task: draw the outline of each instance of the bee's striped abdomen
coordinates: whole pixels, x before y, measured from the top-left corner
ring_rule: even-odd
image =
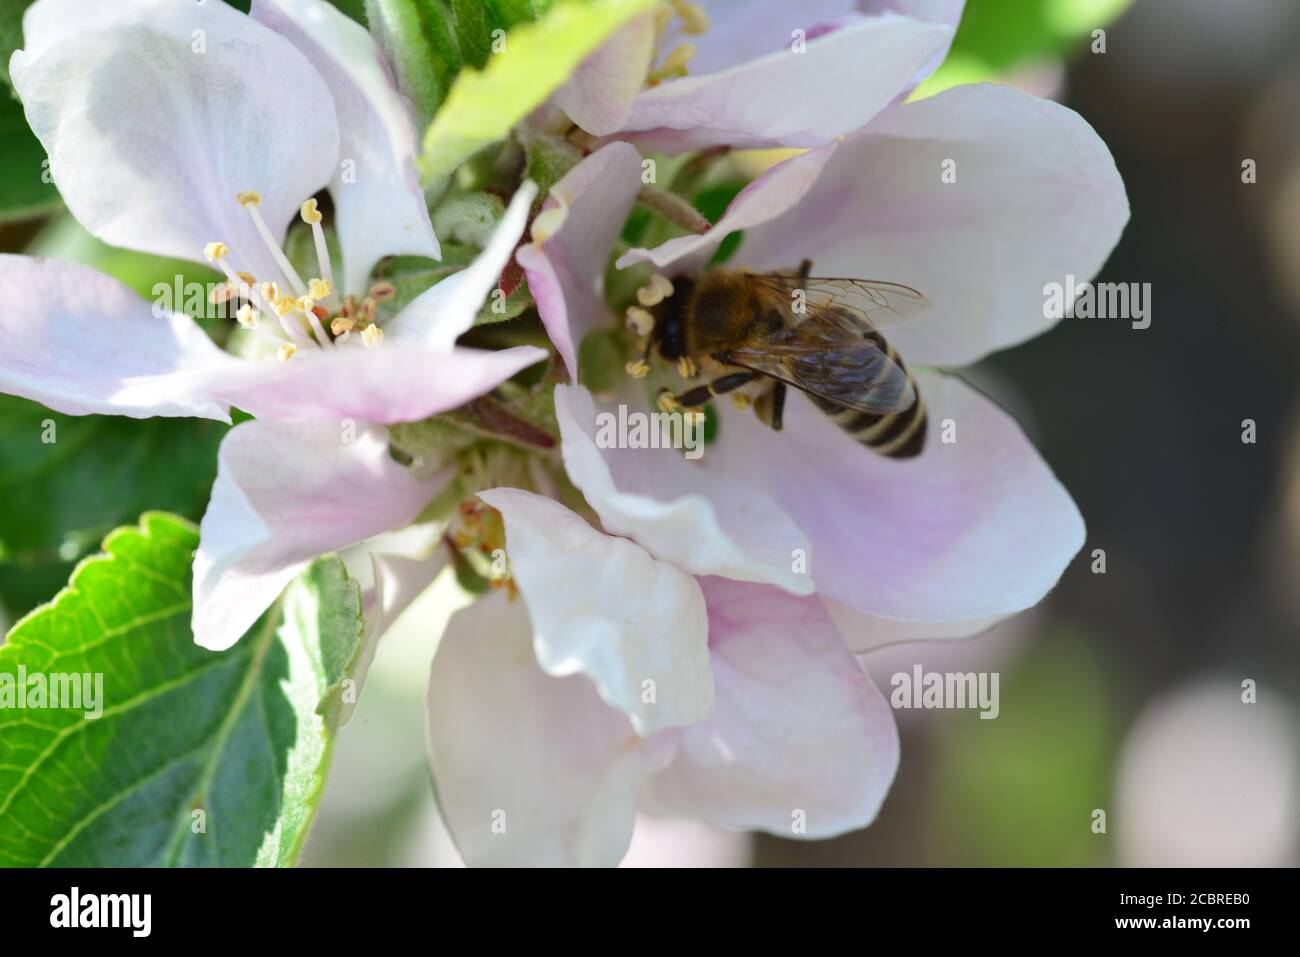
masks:
[[[816,395],[810,395],[815,404],[856,440],[879,454],[901,459],[915,457],[923,451],[927,430],[927,419],[923,400],[915,379],[907,372],[917,399],[910,408],[901,412],[884,414],[862,412]],[[888,343],[876,332],[868,335],[875,340],[893,361],[901,368],[907,371],[902,360]]]

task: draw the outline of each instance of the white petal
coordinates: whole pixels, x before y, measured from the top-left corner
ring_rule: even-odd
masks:
[[[472,866],[612,866],[627,850],[634,824],[633,791],[639,765],[638,740],[626,717],[607,707],[585,677],[553,678],[541,670],[533,656],[531,631],[525,606],[497,591],[454,615],[433,659],[428,696],[430,757],[440,811],[463,858]]]
[[[229,431],[220,448],[218,474],[200,530],[200,545],[195,557],[193,629],[196,643],[216,651],[232,646],[277,598],[284,587],[315,558],[409,523],[437,492],[441,480],[419,481],[389,456],[386,429],[343,421],[322,421],[291,425],[258,420],[244,423]]]
[[[775,584],[796,594],[810,594],[813,588],[811,578],[796,569],[795,553],[809,550],[808,540],[768,493],[755,484],[754,475],[711,467],[713,451],[706,449],[699,461],[688,461],[675,449],[601,448],[596,440],[600,424],[597,408],[588,390],[577,386],[556,386],[556,413],[562,436],[562,451],[567,473],[611,533],[630,536],[654,556],[695,574],[717,574],[741,580]],[[598,411],[617,417],[617,408],[612,406]],[[645,407],[631,406],[628,411],[643,412]]]
[[[952,39],[963,15],[965,0],[859,0],[858,6],[863,12],[873,15],[895,13],[926,22],[942,24],[953,29],[948,43],[939,48],[930,60],[921,66],[914,78],[914,83],[918,84],[940,66],[948,54]]]
[[[643,88],[655,47],[654,13],[649,13],[634,18],[616,31],[593,53],[582,62],[566,83],[553,97],[555,103],[581,128],[595,136],[603,136],[619,131],[631,112],[634,100]]]
[[[285,421],[306,421],[323,418],[349,418],[386,424],[414,421],[455,408],[487,392],[526,367],[547,357],[546,351],[529,345],[494,351],[460,348],[444,351],[387,340],[371,351],[354,342],[329,351],[302,350],[286,364],[271,360],[243,362],[209,378],[205,387],[232,405],[261,417]]]
[[[1045,310],[1045,284],[1090,279],[1105,261],[1129,217],[1124,188],[1108,149],[1083,119],[1071,110],[1007,88],[968,85],[885,112],[860,135],[841,145],[810,192],[791,211],[747,233],[734,261],[760,269],[780,268],[807,257],[814,261],[813,275],[891,280],[918,288],[933,302],[931,313],[890,334],[890,341],[909,361],[957,367],[1039,334],[1056,323]],[[955,173],[956,182],[944,182],[945,168]]]
[[[706,234],[672,238],[653,249],[633,248],[619,258],[616,265],[622,269],[645,260],[662,269],[671,266],[674,273],[695,271],[702,268],[727,236],[737,231],[749,229],[776,218],[795,206],[813,186],[838,145],[832,144],[804,152],[775,165],[746,186],[729,204],[724,214]],[[785,266],[796,266],[800,260],[796,259]]]
[[[860,129],[904,90],[921,67],[951,40],[951,28],[891,15],[856,19],[829,33],[809,39],[803,53],[791,49],[790,31],[776,51],[716,73],[696,74],[666,82],[640,95],[623,129],[648,134],[632,138],[648,147],[674,153],[717,145],[739,148],[784,146],[817,147]]]
[[[116,280],[80,265],[53,259],[0,254],[0,285],[5,289],[5,307],[0,312],[0,391],[32,399],[65,414],[116,414],[139,418],[153,416],[196,416],[228,421],[226,404],[211,397],[205,382],[212,371],[237,367],[239,362],[222,353],[186,315],[157,313],[144,300]]]
[[[925,637],[955,637],[1037,604],[1053,586],[1084,542],[1084,522],[1070,497],[1011,417],[958,377],[920,371],[915,374],[928,414],[928,434],[923,454],[910,460],[891,460],[858,444],[801,395],[791,395],[786,407],[785,431],[773,433],[747,415],[728,416],[719,431],[750,456],[751,469],[764,469],[781,503],[812,541],[811,572],[819,594],[878,619],[935,626]],[[849,635],[852,647],[866,647],[879,641],[879,634]],[[951,423],[952,443],[943,441],[947,423]],[[899,637],[915,638],[917,629],[907,629]]]
[[[541,318],[572,378],[577,379],[577,350],[585,334],[596,327],[613,323],[603,296],[603,281],[610,254],[641,187],[641,155],[628,144],[615,142],[595,151],[571,170],[551,190],[542,211],[565,208],[562,224],[544,241],[521,246],[516,257],[524,269]]]
[[[852,651],[859,654],[902,643],[946,639],[963,639],[983,633],[1006,619],[1010,615],[996,615],[983,618],[946,622],[902,621],[873,616],[824,596],[823,606]]]
[[[268,280],[279,272],[235,194],[252,189],[262,194],[261,213],[278,240],[303,200],[324,186],[334,173],[340,143],[331,93],[306,58],[286,40],[219,0],[131,2],[117,16],[93,15],[78,21],[85,0],[41,0],[38,24],[64,18],[60,28],[40,28],[30,51],[15,52],[10,69],[30,124],[49,154],[53,178],[74,216],[96,236],[109,244],[196,261],[207,243],[221,241],[230,246],[232,266]]]
[[[855,17],[855,0],[802,0],[796,5],[787,0],[748,0],[740,4],[732,0],[694,0],[709,19],[709,28],[702,34],[686,34],[679,21],[673,21],[660,43],[660,52],[666,52],[679,43],[690,43],[696,51],[688,65],[692,75],[713,74],[791,47],[796,28],[814,37],[830,28],[842,25]]]
[[[337,111],[340,134],[340,162],[329,187],[338,219],[338,234],[344,262],[344,291],[361,295],[374,264],[383,256],[402,254],[441,258],[414,163],[418,143],[411,104],[398,92],[379,47],[366,29],[323,0],[254,0],[251,16],[290,40],[311,61],[328,86]]]
[[[535,183],[526,181],[520,186],[484,250],[468,267],[442,280],[416,298],[385,326],[386,335],[412,342],[418,342],[432,349],[450,349],[457,337],[470,329],[490,290],[496,288],[502,271],[509,262],[522,235],[537,188]]]
[[[701,581],[709,608],[710,644],[719,700],[712,717],[680,732],[680,742],[669,766],[652,777],[646,802],[653,812],[689,817],[727,828],[759,829],[787,837],[827,837],[867,825],[875,818],[898,767],[898,736],[889,705],[840,638],[815,597],[800,598],[766,587],[707,577]],[[806,834],[793,827],[802,821]]]
[[[604,702],[628,714],[638,734],[645,736],[668,727],[690,724],[706,716],[714,705],[708,648],[708,627],[703,597],[694,578],[664,562],[657,561],[631,541],[602,534],[559,503],[520,489],[498,488],[479,493],[480,498],[503,513],[511,571],[530,613],[538,662],[544,671],[557,677],[583,673],[594,682]]]

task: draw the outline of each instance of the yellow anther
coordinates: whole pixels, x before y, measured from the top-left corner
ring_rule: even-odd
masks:
[[[653,307],[663,301],[664,296],[657,288],[647,285],[638,289],[636,293],[637,299],[641,306],[648,307]]]
[[[225,243],[218,242],[213,242],[207,244],[204,248],[204,255],[211,263],[223,259],[227,256],[229,251]]]
[[[328,298],[333,293],[333,288],[332,283],[327,280],[316,278],[311,278],[308,284],[308,294],[312,299],[321,300]]]
[[[273,308],[278,316],[284,316],[296,309],[296,301],[293,297],[286,295],[281,295],[271,303]]]
[[[303,202],[300,208],[300,214],[302,219],[305,223],[313,225],[321,223],[323,219],[323,214],[319,212],[317,200],[313,198]]]
[[[678,361],[677,367],[681,377],[688,379],[694,378],[698,374],[698,369],[694,361],[688,356],[681,356]]]
[[[681,407],[674,396],[669,391],[665,390],[660,392],[657,398],[657,403],[658,407],[662,412],[671,413],[679,411]]]
[[[268,281],[262,283],[259,289],[261,296],[269,303],[273,303],[280,298],[280,293],[276,282]]]
[[[334,336],[341,336],[351,331],[354,327],[354,323],[352,319],[344,316],[340,316],[333,319],[331,323],[331,331]]]
[[[278,348],[277,357],[281,362],[287,362],[296,354],[297,350],[296,344],[288,343],[284,343]]]
[[[257,324],[257,315],[251,304],[245,303],[236,311],[236,318],[240,325],[247,329],[253,329]]]
[[[255,190],[246,190],[238,193],[236,198],[238,203],[244,207],[255,206],[259,206],[261,202],[261,198],[260,193]]]
[[[644,308],[633,306],[628,308],[626,314],[628,327],[641,337],[647,335],[654,329],[654,316]]]
[[[743,410],[748,409],[752,403],[752,399],[748,394],[738,392],[732,394],[732,401],[736,408]]]
[[[294,308],[305,315],[311,312],[315,306],[315,300],[310,296],[302,296],[294,301]]]
[[[698,5],[688,0],[669,0],[671,6],[683,23],[684,33],[698,35],[707,32],[710,24],[707,12]]]
[[[648,286],[661,292],[664,298],[671,297],[674,292],[674,287],[672,282],[666,276],[656,273],[651,278]]]
[[[639,379],[643,378],[649,373],[650,368],[646,361],[642,359],[638,359],[625,365],[625,370],[632,378]]]
[[[391,282],[380,282],[371,286],[367,298],[371,299],[377,303],[392,300],[396,295],[396,288]]]
[[[361,338],[364,345],[368,348],[373,348],[377,346],[382,342],[383,336],[383,330],[377,325],[372,324],[366,327],[361,334]]]
[[[653,70],[647,78],[647,83],[652,86],[665,80],[683,77],[687,75],[687,65],[697,52],[693,44],[685,43],[679,45],[672,50],[657,69]]]
[[[250,287],[256,284],[256,278],[250,273],[246,272],[237,272],[236,276]]]

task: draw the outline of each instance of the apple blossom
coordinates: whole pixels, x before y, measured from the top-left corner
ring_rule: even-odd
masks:
[[[546,354],[532,347],[485,351],[455,347],[517,244],[535,190],[521,187],[480,258],[412,300],[382,327],[373,321],[373,297],[355,302],[376,261],[387,254],[439,254],[422,192],[414,175],[414,134],[406,103],[393,86],[375,43],[363,29],[321,0],[259,0],[250,18],[215,0],[137,0],[116,6],[75,0],[39,0],[24,19],[26,46],[12,57],[12,74],[33,128],[50,154],[53,177],[72,212],[91,233],[109,243],[190,260],[206,255],[244,300],[239,322],[270,337],[279,355],[242,358],[223,352],[183,314],[157,319],[151,306],[114,280],[74,263],[0,255],[0,276],[11,291],[0,324],[0,388],[68,414],[199,416],[227,421],[231,405],[260,417],[233,430],[223,444],[219,474],[195,566],[195,640],[214,649],[232,645],[311,558],[410,522],[437,490],[428,480],[418,481],[389,459],[382,424],[422,419],[478,397]],[[313,230],[320,275],[299,276],[280,246],[295,210]],[[345,285],[338,291],[314,193],[327,186],[335,202]],[[297,485],[261,498],[279,468],[293,472]],[[311,482],[356,482],[303,497]],[[164,72],[166,96],[150,95]]]
[[[786,1],[673,0],[674,17],[652,12],[628,24],[581,65],[555,99],[577,125],[592,135],[628,137],[643,147],[671,153],[722,145],[740,148],[776,146],[815,147],[853,132],[941,62],[952,40],[965,0],[814,0],[794,5]]]
[[[894,461],[866,451],[800,395],[790,396],[783,432],[772,432],[744,411],[719,410],[717,436],[698,463],[665,449],[610,448],[597,438],[599,413],[619,404],[651,409],[653,394],[632,378],[608,401],[579,386],[557,386],[554,406],[567,480],[583,495],[576,512],[530,492],[497,487],[479,495],[501,514],[517,604],[497,595],[455,618],[436,656],[430,687],[430,747],[441,805],[459,847],[470,863],[612,863],[622,855],[638,810],[794,836],[827,835],[871,823],[898,763],[893,718],[852,654],[901,640],[968,636],[1041,601],[1084,542],[1084,524],[1071,498],[1008,415],[958,377],[929,367],[965,365],[1045,331],[1057,320],[1041,306],[1044,281],[1099,270],[1128,218],[1124,188],[1105,145],[1073,111],[1003,87],[966,87],[906,105],[906,95],[944,49],[943,29],[897,16],[870,17],[839,3],[844,19],[813,38],[800,64],[758,39],[753,60],[642,89],[618,72],[653,26],[633,23],[590,59],[557,101],[586,130],[620,137],[589,154],[551,189],[529,244],[517,253],[549,335],[575,378],[583,338],[613,324],[603,285],[607,260],[641,187],[641,144],[670,152],[713,145],[809,147],[768,169],[739,193],[713,228],[622,254],[617,266],[653,265],[647,298],[671,295],[673,277],[705,268],[725,237],[744,231],[731,265],[772,272],[811,258],[818,276],[875,276],[919,288],[933,303],[929,313],[887,331],[915,374],[938,434],[915,460]],[[864,45],[879,30],[932,36],[906,59],[881,59],[867,98],[830,93],[799,111],[736,95],[732,80],[760,92],[809,63],[836,77],[829,38]],[[813,121],[793,132],[749,123],[755,121]],[[816,128],[819,116],[845,117],[856,126]],[[621,107],[600,91],[632,91]],[[711,88],[733,113],[713,112]]]

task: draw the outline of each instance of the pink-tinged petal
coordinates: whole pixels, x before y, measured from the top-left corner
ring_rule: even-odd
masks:
[[[323,352],[301,350],[290,362],[246,361],[211,378],[206,387],[230,404],[264,418],[295,422],[323,418],[349,418],[385,424],[414,421],[455,408],[493,389],[524,368],[548,357],[546,351],[529,345],[494,351],[463,348],[441,351],[386,340],[372,351],[354,343]]]
[[[451,620],[434,657],[428,695],[430,757],[439,809],[462,857],[472,866],[613,866],[628,848],[634,824],[633,790],[639,764],[638,739],[626,717],[604,705],[591,683],[582,677],[554,678],[542,671],[533,656],[531,627],[524,604],[496,591],[457,613]]]
[[[154,416],[193,416],[228,421],[228,407],[206,392],[206,379],[213,370],[238,368],[239,362],[220,351],[186,315],[155,315],[152,307],[120,282],[84,266],[59,260],[0,254],[0,285],[5,289],[5,301],[0,313],[0,391],[37,401],[64,414],[116,414],[138,418]]]
[[[611,249],[634,203],[641,185],[641,158],[636,149],[625,143],[612,143],[586,157],[551,189],[542,211],[564,208],[564,217],[558,228],[540,243],[535,241],[518,249],[517,260],[523,266],[540,315],[550,337],[575,381],[578,374],[576,353],[583,337],[590,329],[611,324],[610,312],[603,298],[603,280]]]
[[[1035,605],[1054,585],[1084,541],[1084,522],[1070,497],[1011,417],[957,377],[921,371],[915,373],[928,416],[928,436],[923,454],[907,461],[886,458],[857,443],[799,394],[786,405],[785,431],[775,434],[747,415],[726,416],[721,428],[772,481],[778,498],[812,542],[811,571],[819,595],[880,619],[938,625],[928,637],[953,636],[952,623],[965,623],[955,635]],[[861,647],[874,639],[850,637],[850,644]],[[948,422],[955,442],[943,441]]]
[[[92,16],[77,22],[85,0],[41,0],[38,22],[70,17],[59,29],[40,30],[29,51],[17,51],[11,61],[12,77],[30,124],[49,154],[53,178],[70,210],[91,233],[112,245],[198,261],[207,242],[222,241],[231,248],[231,265],[266,280],[279,274],[248,213],[234,199],[241,190],[256,190],[262,195],[261,214],[278,240],[302,201],[331,180],[340,151],[333,99],[318,72],[289,41],[219,0],[133,2],[118,17]]]
[[[750,834],[724,830],[690,820],[661,818],[639,815],[628,851],[619,866],[625,868],[739,868],[752,866],[754,851],[754,837]]]
[[[602,429],[617,421],[618,406],[597,406],[588,391],[580,386],[556,386],[556,413],[562,436],[562,451],[567,475],[582,492],[608,532],[631,537],[655,557],[695,574],[717,574],[740,580],[774,584],[796,594],[811,594],[813,582],[801,569],[797,556],[808,554],[809,541],[756,479],[735,469],[711,468],[712,447],[706,447],[699,461],[687,461],[680,450],[602,447],[598,438]],[[628,411],[641,414],[645,409],[631,404]]]
[[[749,0],[741,4],[732,0],[697,0],[697,4],[709,19],[709,28],[702,34],[687,34],[680,20],[674,20],[660,42],[659,51],[665,54],[680,43],[690,43],[696,51],[689,64],[691,75],[713,74],[791,47],[797,28],[811,39],[856,18],[856,0],[803,0],[795,5],[788,0]]]
[[[895,13],[925,22],[942,24],[951,28],[954,36],[964,10],[965,0],[859,0],[858,8],[869,16]],[[914,78],[914,84],[918,84],[940,66],[948,54],[953,36],[949,35],[949,42],[940,48],[931,59],[920,68]]]
[[[442,280],[417,297],[385,326],[385,336],[402,340],[403,344],[416,343],[435,350],[449,350],[457,338],[472,327],[480,309],[492,289],[496,288],[502,271],[508,263],[522,235],[538,187],[531,181],[524,181],[517,190],[487,245],[476,259],[464,269]]]
[[[582,674],[591,680],[605,703],[627,714],[642,737],[669,727],[692,724],[709,714],[714,700],[704,599],[694,578],[667,563],[658,561],[630,540],[603,535],[557,501],[517,489],[499,488],[478,493],[480,498],[503,514],[511,572],[530,614],[538,663],[546,673],[559,677]]]
[[[816,597],[797,598],[773,588],[711,578],[701,580],[708,607],[717,704],[711,717],[683,731],[671,763],[649,780],[647,806],[652,812],[693,818],[726,828],[763,830],[786,837],[827,837],[865,826],[875,818],[896,772],[899,758],[898,738],[890,706],[846,647]]]
[[[345,421],[320,421],[291,425],[261,420],[242,423],[230,431],[221,444],[217,478],[200,529],[200,546],[195,556],[193,628],[196,643],[217,651],[232,646],[276,599],[284,587],[317,556],[347,547],[410,522],[436,493],[443,479],[418,480],[389,456],[387,434],[383,428]]]
[[[814,261],[814,275],[871,278],[904,283],[925,292],[933,304],[930,314],[889,335],[892,343],[910,361],[957,367],[1042,333],[1056,322],[1045,308],[1045,284],[1088,281],[1107,259],[1129,217],[1125,189],[1106,146],[1082,118],[1069,109],[1007,88],[983,85],[961,87],[883,113],[870,127],[840,146],[813,188],[791,211],[747,233],[734,261],[760,269],[779,268],[807,257]],[[945,169],[955,173],[955,182],[944,182]]]
[[[624,268],[648,260],[661,270],[670,269],[671,273],[692,272],[702,268],[727,236],[737,231],[749,229],[776,218],[796,206],[815,183],[838,146],[831,143],[784,160],[763,173],[737,194],[719,220],[707,233],[673,238],[652,249],[636,248],[630,250],[617,260],[617,268]],[[791,267],[798,265],[799,259],[786,264]]]
[[[722,144],[739,148],[784,146],[816,148],[861,128],[906,88],[917,71],[950,41],[951,28],[896,16],[859,18],[831,32],[808,39],[804,53],[790,49],[789,32],[780,50],[716,73],[696,74],[664,83],[639,95],[624,128],[626,133],[644,133],[646,147],[675,153]]]
[[[290,40],[311,61],[326,82],[335,103],[341,137],[339,166],[329,186],[338,219],[338,234],[343,258],[345,291],[360,294],[375,263],[383,256],[402,254],[441,258],[415,165],[417,143],[414,118],[410,102],[398,92],[378,46],[367,30],[324,0],[254,0],[251,16]]]
[[[902,621],[876,617],[823,596],[823,603],[828,614],[852,650],[859,654],[890,646],[919,641],[968,638],[983,633],[1006,619],[1009,615],[998,615],[972,620],[946,622],[924,622]]]
[[[616,31],[576,69],[568,81],[554,95],[553,100],[574,123],[592,135],[603,136],[619,131],[631,112],[634,101],[644,86],[655,48],[654,13],[634,18]]]

